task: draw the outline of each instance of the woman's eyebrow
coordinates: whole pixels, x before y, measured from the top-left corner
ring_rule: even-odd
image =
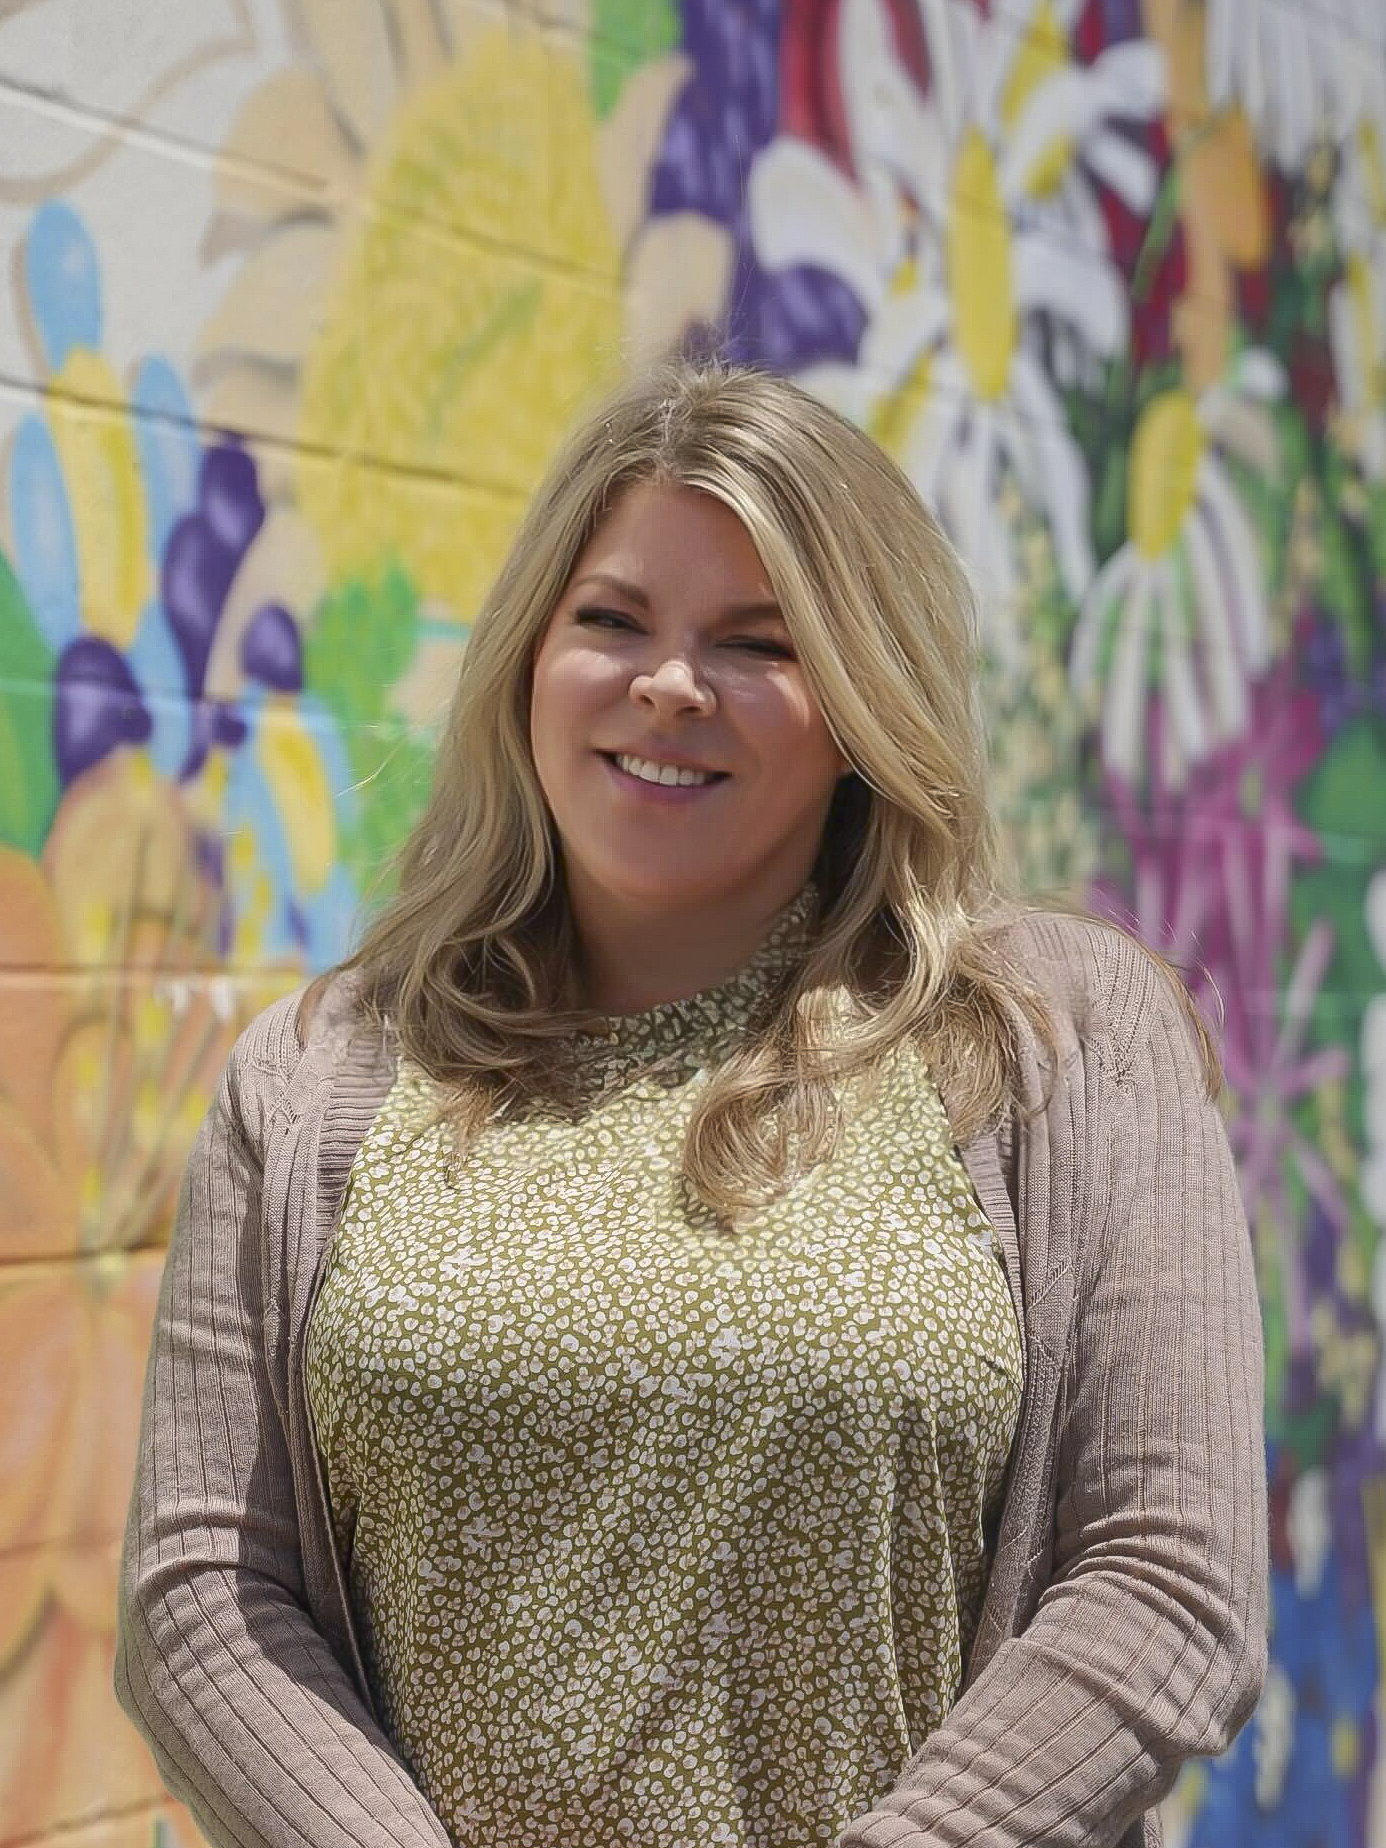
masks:
[[[603,584],[642,610],[649,611],[649,597],[642,588],[616,575],[605,572],[585,573],[571,588],[576,591],[584,584]],[[774,601],[765,600],[741,605],[729,605],[721,612],[725,618],[742,621],[764,619],[784,620],[782,612]]]

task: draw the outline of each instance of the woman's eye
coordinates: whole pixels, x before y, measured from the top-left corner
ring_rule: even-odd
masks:
[[[748,648],[756,652],[779,658],[792,658],[792,651],[784,645],[761,638],[740,637],[732,639],[731,645]],[[628,628],[633,626],[630,619],[617,612],[593,608],[585,608],[577,611],[574,617],[576,623],[586,625],[609,621]]]
[[[601,619],[605,619],[628,625],[628,619],[612,611],[596,609],[581,609],[576,612],[574,620],[580,624],[592,622]]]

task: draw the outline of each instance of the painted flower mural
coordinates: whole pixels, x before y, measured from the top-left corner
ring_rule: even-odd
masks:
[[[1362,1177],[1364,1200],[1377,1223],[1386,1229],[1386,991],[1371,998],[1365,1011],[1362,1029],[1362,1063],[1365,1084],[1370,1140]],[[1367,897],[1367,919],[1374,949],[1382,967],[1386,970],[1386,869],[1374,875]],[[1384,1375],[1378,1429],[1386,1440],[1386,1379]],[[1382,1257],[1381,1268],[1386,1275],[1386,1257]]]
[[[245,105],[227,141],[220,197],[245,241],[244,261],[202,336],[201,369],[219,420],[269,431],[300,446],[290,473],[294,501],[318,534],[332,578],[360,577],[398,563],[422,595],[462,619],[474,605],[560,428],[580,398],[619,369],[620,287],[616,233],[604,197],[584,61],[564,39],[499,26],[479,11],[368,3],[353,10],[353,31],[343,34],[334,9],[317,3],[300,9],[310,59],[275,74]],[[255,175],[287,163],[299,182],[268,188]],[[520,226],[535,263],[506,255]]]
[[[1260,1710],[1224,1761],[1188,1765],[1163,1807],[1169,1848],[1247,1841],[1365,1848],[1386,1833],[1386,802],[1386,11],[1361,0],[569,0],[549,7],[413,0],[219,0],[203,22],[150,9],[141,53],[98,73],[26,3],[0,21],[0,107],[18,112],[0,177],[11,314],[0,321],[0,651],[0,948],[9,996],[0,1047],[0,1373],[11,1418],[0,1443],[0,1840],[192,1841],[109,1695],[111,1573],[149,1313],[182,1157],[237,1025],[273,994],[336,959],[427,789],[437,720],[479,599],[570,411],[606,382],[668,347],[718,348],[792,375],[861,422],[906,469],[967,557],[983,599],[996,806],[1025,879],[1083,896],[1174,956],[1222,1038],[1228,1122],[1254,1234],[1266,1337],[1274,1614],[1271,1674]],[[129,232],[156,167],[201,202],[144,270]],[[156,305],[201,302],[192,336],[150,351]],[[35,101],[35,72],[64,69],[62,107]]]
[[[1154,178],[1145,155],[1111,126],[1119,114],[1150,113],[1158,102],[1158,57],[1149,46],[1121,47],[1086,68],[1073,63],[1054,10],[982,12],[944,4],[922,8],[923,41],[933,69],[947,76],[923,94],[901,64],[888,10],[879,0],[845,0],[838,21],[838,51],[852,175],[818,148],[792,137],[779,138],[754,164],[749,183],[752,229],[761,261],[771,268],[812,261],[847,281],[868,316],[854,364],[807,374],[895,453],[987,585],[997,644],[1013,656],[1019,643],[1009,623],[1020,569],[1009,534],[982,540],[996,508],[999,472],[1006,467],[1031,503],[1043,508],[1068,594],[1080,596],[1092,577],[1086,469],[1036,347],[1041,321],[1066,323],[1099,357],[1115,354],[1125,338],[1127,310],[1089,187],[1093,171],[1135,201],[1149,201]]]
[[[1071,644],[1070,671],[1075,690],[1103,681],[1102,740],[1107,760],[1130,779],[1137,776],[1147,748],[1144,719],[1149,657],[1158,650],[1168,724],[1166,750],[1168,774],[1177,781],[1213,746],[1237,737],[1247,726],[1249,684],[1269,663],[1271,646],[1262,568],[1255,536],[1221,456],[1228,453],[1266,476],[1277,468],[1274,428],[1262,406],[1283,392],[1283,370],[1270,355],[1249,349],[1235,359],[1226,377],[1193,399],[1180,385],[1152,394],[1135,424],[1127,466],[1127,539],[1088,586]]]
[[[784,22],[778,0],[755,0],[729,6],[722,0],[684,0],[681,50],[692,69],[675,97],[666,131],[648,177],[648,227],[636,255],[643,275],[653,259],[677,266],[686,248],[710,247],[703,268],[718,281],[716,297],[695,302],[703,311],[697,335],[732,357],[782,369],[852,359],[858,349],[864,318],[863,305],[835,267],[812,260],[766,265],[757,249],[745,176],[748,167],[775,135],[780,101],[778,54]]]
[[[344,928],[356,895],[336,857],[338,819],[350,825],[352,779],[332,720],[301,687],[299,627],[282,599],[307,602],[319,593],[322,563],[302,521],[283,511],[268,520],[255,460],[238,438],[196,439],[192,406],[173,366],[156,355],[135,367],[127,407],[91,414],[87,402],[120,404],[123,388],[101,351],[103,316],[100,264],[87,226],[69,204],[54,201],[36,213],[23,245],[27,319],[50,383],[47,406],[21,419],[10,456],[8,517],[18,578],[45,644],[53,650],[51,734],[53,766],[63,787],[122,747],[143,747],[152,765],[178,784],[189,814],[201,823],[196,852],[216,872],[224,897],[218,952],[236,959],[325,954]]]
[[[100,756],[103,748],[83,722],[96,705],[103,709],[94,731],[110,745],[146,741],[151,719],[138,695],[133,657],[148,649],[161,618],[154,596],[159,548],[191,484],[196,449],[186,432],[192,413],[175,372],[157,357],[141,363],[126,389],[101,351],[104,315],[99,258],[87,224],[67,201],[54,200],[41,207],[29,225],[21,248],[23,287],[20,308],[38,351],[33,355],[49,386],[45,406],[27,411],[15,428],[9,459],[7,515],[15,569],[43,638],[59,655],[59,675],[72,690],[60,723],[62,768],[72,775]]]
[[[177,793],[137,747],[119,746],[68,784],[38,860],[0,846],[0,964],[39,973],[13,988],[0,1039],[0,1399],[5,1406],[0,1538],[0,1814],[17,1834],[158,1794],[158,1782],[130,1752],[110,1695],[116,1551],[128,1497],[150,1320],[185,1154],[239,1027],[273,995],[272,982],[205,972],[214,951],[215,892],[198,865],[191,822]]]
[[[1318,139],[1334,136],[1380,116],[1386,84],[1386,17],[1373,0],[1335,0],[1333,7],[1281,5],[1277,0],[1209,0],[1207,10],[1207,71],[1209,96],[1215,107],[1237,106],[1248,116],[1268,152],[1283,169],[1302,167]]]
[[[1378,485],[1386,479],[1386,132],[1371,118],[1363,120],[1342,144],[1332,206],[1334,228],[1344,270],[1330,291],[1328,304],[1330,348],[1348,446],[1365,473]]]

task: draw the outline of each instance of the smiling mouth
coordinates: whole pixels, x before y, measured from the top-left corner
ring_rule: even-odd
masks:
[[[715,784],[728,779],[731,773],[719,772],[705,772],[708,781],[700,785],[684,785],[657,783],[651,779],[635,777],[629,772],[623,771],[614,753],[599,751],[598,754],[623,776],[629,776],[631,780],[646,783],[649,787],[666,789],[675,788],[690,789],[711,787]]]

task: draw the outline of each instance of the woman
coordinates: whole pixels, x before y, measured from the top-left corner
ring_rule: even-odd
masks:
[[[399,888],[346,964],[263,1013],[241,1036],[190,1158],[156,1321],[124,1565],[116,1688],[175,1791],[219,1844],[791,1845],[1148,1844],[1181,1762],[1224,1749],[1253,1710],[1267,1667],[1267,1551],[1260,1326],[1249,1239],[1216,1102],[1217,1060],[1177,977],[1123,931],[1006,893],[986,807],[970,603],[960,566],[905,478],[865,436],[789,383],[740,368],[675,364],[624,389],[578,430],[543,483],[469,642],[426,811],[398,860]]]

